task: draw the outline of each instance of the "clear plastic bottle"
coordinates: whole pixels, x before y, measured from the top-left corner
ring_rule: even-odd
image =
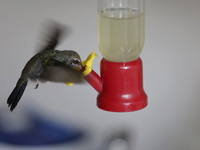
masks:
[[[145,21],[144,4],[144,0],[99,0],[98,3],[98,42],[100,50],[104,58],[107,60],[115,62],[125,62],[132,61],[138,58],[142,50],[144,45],[145,35]]]

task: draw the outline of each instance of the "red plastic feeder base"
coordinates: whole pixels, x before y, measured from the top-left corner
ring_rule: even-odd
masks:
[[[134,111],[142,109],[147,106],[147,96],[143,89],[143,80],[142,65],[142,61],[139,57],[137,60],[129,62],[110,62],[103,58],[101,61],[101,72],[102,90],[99,94],[97,98],[97,106],[101,109],[108,111],[117,112],[127,112]]]

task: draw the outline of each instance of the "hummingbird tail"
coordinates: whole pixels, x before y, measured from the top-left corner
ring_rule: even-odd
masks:
[[[20,99],[24,92],[28,82],[27,80],[20,78],[17,83],[16,86],[10,95],[7,101],[8,107],[10,107],[10,110],[13,111],[13,110],[17,105]]]

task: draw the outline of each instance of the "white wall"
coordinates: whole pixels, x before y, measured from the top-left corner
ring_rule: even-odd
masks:
[[[141,55],[144,67],[144,86],[145,90],[148,95],[148,107],[140,111],[128,113],[114,113],[101,110],[96,107],[96,97],[98,93],[88,84],[69,87],[63,84],[57,84],[53,83],[41,84],[37,90],[34,90],[34,85],[29,85],[15,111],[22,109],[30,104],[40,106],[40,109],[48,110],[64,118],[67,116],[78,120],[89,127],[94,135],[94,140],[100,140],[107,132],[117,128],[121,128],[125,127],[129,128],[134,135],[133,150],[199,150],[200,146],[200,70],[199,66],[200,62],[199,55],[200,57],[200,0],[146,0],[146,37],[144,49]],[[47,19],[51,19],[72,27],[73,31],[72,35],[61,44],[57,49],[72,49],[77,51],[81,56],[84,61],[87,58],[88,54],[95,50],[98,56],[94,61],[93,69],[99,74],[99,63],[102,57],[97,44],[97,0],[32,0],[28,1],[22,0],[0,0],[0,71],[1,95],[0,108],[7,108],[6,102],[7,98],[13,89],[24,65],[35,52],[37,46],[39,33],[42,23]],[[12,149],[14,148],[0,143],[0,149]]]

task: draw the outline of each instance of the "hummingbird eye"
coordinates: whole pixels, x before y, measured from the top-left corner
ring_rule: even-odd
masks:
[[[77,64],[80,62],[77,60],[75,60],[74,63]]]
[[[80,61],[77,59],[73,59],[69,62],[70,66],[75,67],[76,67],[80,65]]]

